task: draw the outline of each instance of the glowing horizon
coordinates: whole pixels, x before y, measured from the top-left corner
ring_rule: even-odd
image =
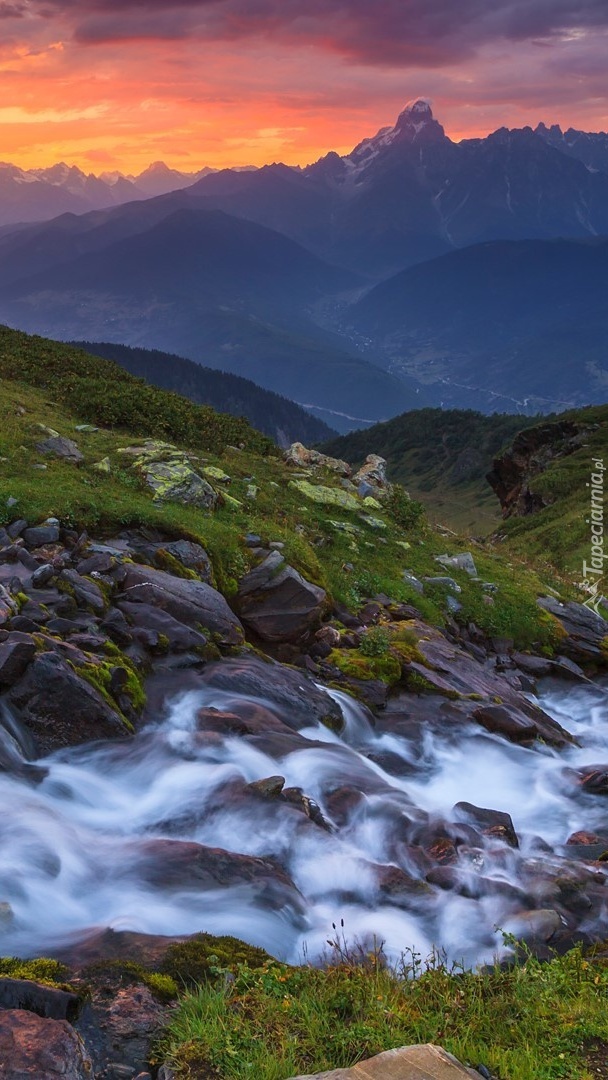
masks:
[[[544,122],[591,131],[608,129],[607,37],[608,9],[592,0],[563,0],[559,14],[548,12],[542,0],[461,0],[457,13],[449,0],[377,0],[373,6],[366,0],[257,0],[255,11],[243,0],[91,0],[0,0],[0,159],[25,169],[48,167],[61,161],[96,174],[114,171],[136,175],[158,159],[181,171],[282,162],[304,166],[331,150],[347,154],[359,141],[394,121],[408,99],[421,96],[431,99],[434,113],[452,139],[483,136],[501,126],[518,127]]]

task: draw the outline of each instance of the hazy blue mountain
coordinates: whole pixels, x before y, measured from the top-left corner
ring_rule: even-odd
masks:
[[[314,324],[311,315],[314,306],[349,293],[360,284],[354,274],[326,263],[285,236],[251,222],[203,208],[184,191],[144,202],[79,217],[66,215],[46,225],[32,227],[0,238],[0,317],[20,328],[65,339],[98,339],[167,351],[244,377],[311,408],[331,426],[345,431],[360,423],[383,419],[420,401],[416,387],[372,366],[347,342]]]
[[[189,398],[196,403],[209,405],[217,411],[245,417],[256,429],[271,436],[279,445],[286,446],[297,440],[309,445],[331,438],[335,433],[331,428],[288,399],[258,386],[250,380],[204,366],[173,354],[104,342],[72,342],[89,353],[112,360],[134,375],[164,389],[170,390]]]
[[[428,392],[439,393],[444,404],[477,406],[487,411],[497,408],[533,412],[605,400],[608,387],[608,310],[605,299],[608,294],[608,238],[584,241],[536,240],[485,243],[457,251],[405,271],[375,287],[349,311],[349,319],[359,332],[377,344],[386,364],[432,383]]]

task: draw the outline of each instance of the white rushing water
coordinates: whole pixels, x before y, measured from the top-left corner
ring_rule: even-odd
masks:
[[[560,688],[548,691],[540,704],[576,736],[581,746],[561,751],[516,747],[471,725],[423,735],[416,744],[394,734],[375,732],[364,709],[343,694],[334,694],[346,716],[342,736],[316,723],[301,731],[279,756],[264,751],[263,740],[201,733],[195,718],[200,707],[236,711],[235,694],[206,688],[175,698],[162,721],[124,743],[91,745],[57,753],[43,762],[49,773],[37,787],[7,774],[0,775],[0,902],[9,903],[14,915],[0,926],[0,953],[21,955],[41,953],[97,927],[176,935],[204,931],[235,934],[291,961],[321,953],[334,923],[344,920],[346,936],[362,940],[375,934],[392,956],[411,947],[426,956],[434,945],[445,947],[449,955],[473,963],[491,959],[502,939],[496,927],[505,927],[523,904],[500,891],[474,899],[437,889],[410,898],[378,889],[378,866],[400,867],[418,880],[425,876],[413,853],[412,829],[445,818],[453,820],[452,806],[461,800],[510,813],[520,840],[519,852],[494,841],[470,856],[470,865],[496,884],[519,885],[526,860],[554,859],[538,838],[560,851],[572,832],[608,829],[607,802],[600,796],[582,795],[563,773],[564,768],[608,762],[608,699],[602,690]],[[243,877],[228,886],[197,882],[166,865],[169,842],[188,841],[250,856],[275,859],[300,892],[300,899],[287,884],[276,892]],[[278,774],[313,798],[330,821],[337,821],[330,797],[339,788],[365,792],[350,802],[331,832],[313,825],[303,814],[279,801],[243,796],[243,784]],[[405,764],[402,776],[389,775],[367,755],[393,754]],[[161,837],[168,842],[157,849],[150,844]],[[264,704],[280,718],[276,705]]]

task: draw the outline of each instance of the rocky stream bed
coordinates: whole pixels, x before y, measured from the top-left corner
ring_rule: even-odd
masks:
[[[325,594],[286,564],[279,550],[256,549],[258,564],[242,581],[231,605],[214,589],[206,552],[197,544],[130,532],[98,544],[51,519],[34,529],[21,520],[0,531],[0,826],[3,856],[0,871],[0,945],[3,955],[62,957],[77,983],[84,966],[115,955],[157,959],[172,939],[204,932],[235,935],[289,962],[321,958],[332,924],[343,920],[347,939],[381,940],[390,959],[411,948],[424,956],[438,946],[452,959],[473,966],[513,951],[507,935],[526,940],[538,955],[607,938],[608,778],[608,685],[585,674],[586,665],[601,670],[605,622],[579,605],[543,601],[563,626],[563,655],[553,659],[515,652],[509,641],[488,641],[473,628],[450,623],[442,633],[424,623],[415,608],[372,597],[356,616],[329,609]],[[0,1020],[0,1048],[37,1038],[49,1057],[44,1076],[130,1078],[146,1071],[150,1040],[165,1012],[147,986],[96,987],[84,1012],[76,997],[8,979]],[[402,680],[389,697],[384,685],[349,678],[334,660],[376,622],[405,627],[417,646],[403,658]],[[64,1025],[60,1029],[33,1031],[42,1022]]]

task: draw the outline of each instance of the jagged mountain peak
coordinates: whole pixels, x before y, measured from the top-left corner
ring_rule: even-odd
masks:
[[[434,119],[431,104],[428,99],[420,98],[410,100],[405,106],[398,118],[396,127],[402,126],[412,121],[417,122],[421,120],[429,121]]]

